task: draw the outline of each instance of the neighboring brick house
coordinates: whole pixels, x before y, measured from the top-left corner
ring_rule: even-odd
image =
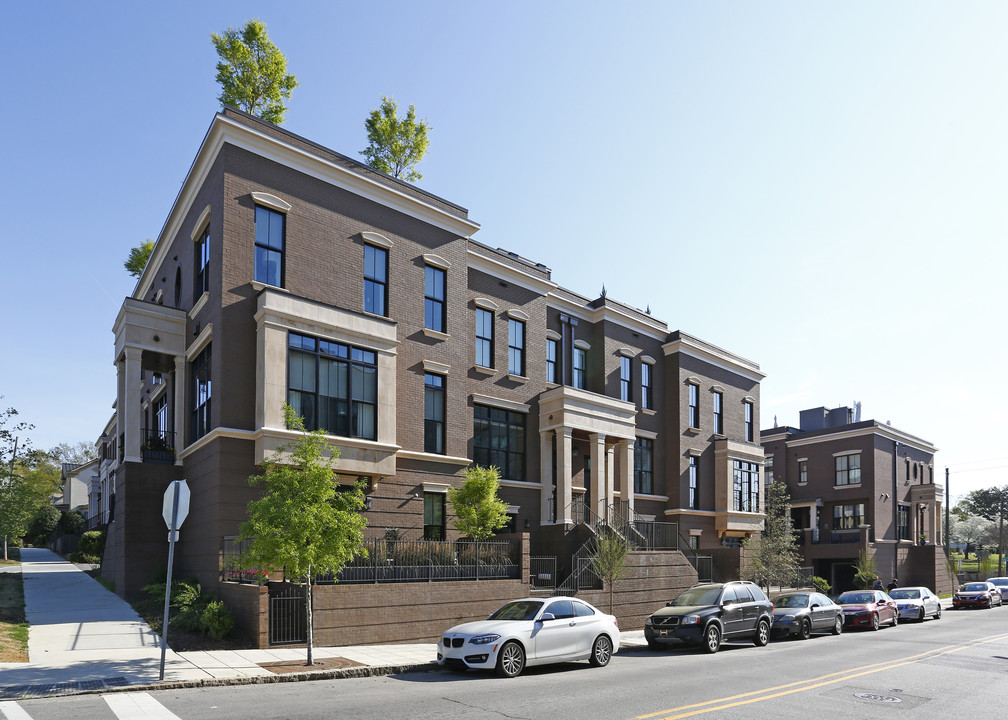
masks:
[[[874,556],[882,583],[887,584],[894,578],[904,585],[925,585],[943,593],[953,589],[946,570],[944,549],[941,545],[944,487],[935,481],[934,456],[937,449],[929,442],[876,420],[859,420],[860,409],[820,407],[801,411],[799,428],[784,426],[761,430],[767,482],[786,482],[790,494],[793,524],[807,565],[812,567],[814,574],[829,580],[837,592],[854,587],[854,565],[861,549]]]
[[[167,536],[160,517],[162,493],[169,481],[186,477],[193,495],[176,553],[177,571],[210,586],[218,580],[222,537],[237,534],[248,502],[257,495],[247,482],[259,462],[296,436],[283,427],[282,404],[289,401],[311,426],[326,428],[341,453],[336,465],[344,482],[366,479],[368,538],[395,527],[408,538],[455,538],[445,495],[473,462],[501,468],[501,494],[512,516],[507,532],[530,533],[533,553],[566,553],[570,529],[590,515],[674,522],[695,547],[714,556],[725,575],[738,571],[738,541],[762,528],[761,447],[754,435],[759,419],[759,365],[683,333],[670,331],[663,321],[604,296],[591,300],[556,285],[549,268],[471,239],[479,227],[461,207],[230,107],[215,116],[133,294],[124,301],[114,326],[118,387],[116,418],[106,442],[118,448],[114,512],[103,569],[123,595],[134,594],[163,563]]]

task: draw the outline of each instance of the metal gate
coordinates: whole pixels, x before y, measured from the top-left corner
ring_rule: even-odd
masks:
[[[307,643],[307,621],[304,590],[299,585],[281,584],[275,586],[270,584],[268,601],[269,615],[269,644],[274,645]]]
[[[546,556],[540,557],[532,556],[530,559],[530,590],[532,593],[539,592],[547,592],[552,593],[556,586],[557,581],[556,574],[556,556]]]

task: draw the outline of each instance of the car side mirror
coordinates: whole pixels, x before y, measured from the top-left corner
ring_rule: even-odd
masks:
[[[544,622],[549,621],[555,620],[555,614],[548,612],[544,612],[540,618],[540,621]]]
[[[673,602],[670,601],[666,603],[666,607],[671,607],[673,606]]]
[[[813,603],[811,606],[811,609],[815,609],[820,607],[821,606],[817,603]]]

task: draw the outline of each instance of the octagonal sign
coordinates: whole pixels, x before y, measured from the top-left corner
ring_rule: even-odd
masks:
[[[188,513],[191,493],[186,481],[184,479],[180,481],[173,481],[165,491],[163,505],[163,516],[169,530],[172,530],[171,524],[173,511],[177,502],[176,524],[174,529],[179,529]]]

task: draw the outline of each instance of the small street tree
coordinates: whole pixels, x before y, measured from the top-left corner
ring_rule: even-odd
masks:
[[[861,589],[871,589],[878,574],[877,563],[874,555],[864,550],[859,551],[857,563],[854,565],[855,573],[854,580]]]
[[[507,505],[498,497],[499,483],[499,470],[495,467],[472,466],[466,470],[466,480],[460,488],[451,488],[448,492],[448,499],[455,515],[455,527],[463,535],[476,540],[486,540],[507,523]]]
[[[348,490],[337,491],[337,478],[331,464],[339,454],[336,448],[330,448],[322,431],[306,432],[302,418],[296,415],[292,407],[284,404],[285,427],[302,434],[297,441],[280,447],[263,465],[264,473],[248,478],[251,485],[266,485],[263,497],[248,504],[248,520],[241,526],[240,539],[246,543],[240,561],[244,567],[273,570],[284,569],[291,581],[304,587],[308,634],[307,639],[307,665],[313,665],[312,587],[319,574],[332,574],[334,578],[354,557],[367,552],[363,546],[363,533],[366,521],[360,511],[364,506],[363,488],[360,482]]]
[[[124,267],[132,277],[139,278],[143,271],[147,263],[154,248],[154,241],[147,239],[139,245],[131,249],[128,257],[124,263]]]
[[[276,125],[282,124],[285,118],[286,109],[285,100],[289,100],[294,88],[298,86],[295,76],[287,72],[287,60],[283,53],[269,39],[265,24],[256,19],[250,19],[241,29],[229,28],[222,34],[211,33],[212,41],[220,59],[216,66],[217,72],[216,79],[222,88],[218,98],[222,105],[231,105]]]
[[[997,523],[998,573],[1000,573],[1004,564],[1005,536],[1004,526],[1005,518],[1008,513],[1008,486],[985,488],[971,491],[960,503],[968,513],[977,515]]]
[[[766,485],[764,530],[761,535],[747,540],[743,544],[744,552],[743,576],[769,588],[770,584],[789,585],[797,579],[800,558],[792,528],[790,499],[786,484],[782,482],[776,482]]]
[[[614,599],[614,586],[622,579],[626,572],[626,562],[630,548],[628,541],[612,529],[605,529],[595,538],[594,545],[589,559],[592,569],[607,585],[609,589],[609,613],[613,615]]]
[[[30,483],[20,474],[15,471],[19,451],[23,457],[30,447],[28,440],[23,436],[34,427],[25,421],[17,421],[18,411],[12,407],[0,412],[0,534],[3,538],[4,560],[8,558],[7,537],[21,537],[26,533],[28,525],[38,507],[39,500]]]
[[[413,182],[423,178],[416,168],[428,152],[430,127],[426,120],[417,121],[415,107],[411,104],[404,119],[399,120],[397,104],[393,99],[383,96],[380,107],[370,113],[365,122],[369,146],[361,152],[370,166],[398,179],[402,179],[404,172],[406,180]]]

